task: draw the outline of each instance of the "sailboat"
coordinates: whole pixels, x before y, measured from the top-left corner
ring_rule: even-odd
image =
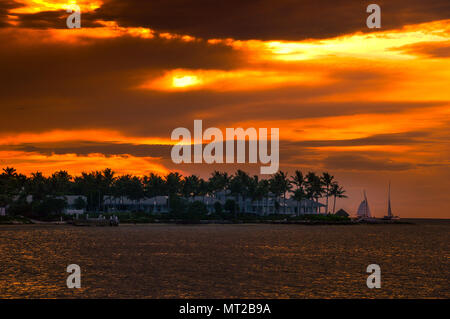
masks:
[[[388,201],[387,216],[384,216],[383,220],[399,220],[400,218],[401,217],[395,216],[392,213],[390,197],[390,183],[389,181],[388,196]]]
[[[357,217],[361,219],[367,219],[372,217],[370,211],[366,194],[365,190],[364,193],[364,199],[360,204],[357,211]]]

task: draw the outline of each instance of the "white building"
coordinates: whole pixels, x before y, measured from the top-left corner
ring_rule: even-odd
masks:
[[[156,213],[168,213],[168,196],[158,196],[151,198],[147,198],[137,201],[132,200],[126,197],[121,197],[117,198],[106,196],[105,197],[103,204],[105,210],[109,212],[124,211],[140,211]]]
[[[67,203],[67,207],[64,210],[64,214],[69,215],[81,215],[85,213],[85,208],[82,208],[78,207],[78,202],[80,199],[84,201],[84,203],[87,203],[87,199],[85,196],[79,195],[65,195],[57,198],[61,199],[65,199]]]
[[[240,212],[253,213],[258,215],[281,214],[291,215],[312,214],[320,214],[325,213],[325,205],[311,200],[306,199],[300,202],[300,203],[291,198],[283,199],[282,198],[278,200],[278,206],[276,203],[277,201],[272,196],[254,201],[248,198],[245,199],[241,196],[236,197],[224,192],[220,192],[212,197],[207,196],[207,201],[205,202],[210,212],[214,212],[214,205],[217,201],[224,207],[226,200],[232,200],[237,203]],[[194,199],[202,201],[202,197],[198,197]],[[321,211],[323,207],[324,212]]]
[[[251,213],[259,215],[280,214],[292,215],[309,214],[320,214],[325,213],[325,205],[311,200],[305,200],[299,203],[291,198],[286,199],[285,204],[282,198],[278,206],[275,200],[271,197],[257,201],[253,201],[248,198],[245,199],[241,196],[235,197],[221,192],[213,196],[198,196],[185,199],[189,202],[199,201],[205,204],[209,213],[215,213],[215,205],[218,201],[223,209],[227,200],[233,200],[237,205],[240,212]],[[103,205],[104,209],[109,212],[124,211],[142,211],[152,213],[166,213],[169,211],[168,196],[158,196],[151,198],[146,198],[141,200],[135,201],[125,197],[116,198],[110,197],[105,197]]]

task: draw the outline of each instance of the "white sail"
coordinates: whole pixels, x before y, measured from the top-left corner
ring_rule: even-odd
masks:
[[[371,216],[371,215],[367,199],[365,191],[364,192],[364,199],[360,204],[357,211],[357,216],[359,217],[370,218]]]

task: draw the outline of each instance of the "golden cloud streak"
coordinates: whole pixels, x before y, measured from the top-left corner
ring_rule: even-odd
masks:
[[[262,41],[256,40],[246,41],[220,40],[210,40],[210,43],[224,43],[237,49],[247,51],[256,59],[264,61],[267,60],[294,61],[303,61],[319,59],[330,57],[348,57],[362,59],[407,60],[417,57],[417,55],[397,49],[404,46],[422,42],[444,42],[450,40],[450,19],[425,23],[405,26],[401,29],[396,30],[384,31],[369,34],[357,33],[324,40],[308,40],[295,42],[283,41]]]
[[[149,137],[132,137],[124,135],[118,131],[110,130],[93,129],[91,130],[56,130],[38,133],[26,133],[12,134],[8,133],[0,134],[0,145],[16,145],[24,143],[42,143],[78,141],[103,142],[140,144],[149,145],[172,145],[177,144],[169,138]]]
[[[211,70],[198,70],[176,69],[165,72],[163,76],[148,81],[137,88],[144,89],[171,91],[177,91],[193,89],[204,89],[218,91],[262,90],[267,88],[281,86],[286,84],[304,86],[312,85],[319,82],[323,84],[330,82],[325,76],[319,72],[293,72],[273,70],[242,69],[233,71]]]
[[[93,11],[98,8],[103,4],[103,1],[95,0],[53,0],[49,1],[41,0],[16,0],[24,6],[10,10],[10,13],[15,14],[32,14],[41,12],[46,11],[53,11],[66,10],[69,5],[75,4],[80,7],[81,12]]]

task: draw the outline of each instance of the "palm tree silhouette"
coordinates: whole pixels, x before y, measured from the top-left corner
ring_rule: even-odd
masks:
[[[335,212],[336,198],[345,198],[349,197],[345,195],[345,191],[342,186],[339,186],[338,182],[334,182],[331,186],[330,193],[330,195],[334,196],[333,211],[333,215]]]
[[[15,168],[9,167],[7,167],[3,169],[4,174],[8,177],[15,177],[17,176],[17,172]]]
[[[301,210],[301,205],[300,207],[301,202],[305,200],[307,197],[307,195],[303,187],[304,186],[301,186],[293,191],[293,197],[297,202],[297,216],[300,214]]]
[[[199,189],[200,179],[195,175],[191,175],[183,178],[181,182],[181,192],[185,198],[192,198],[192,199],[199,194]]]
[[[283,198],[283,212],[286,213],[286,195],[290,190],[292,188],[291,183],[286,173],[282,171],[278,171],[280,172],[275,173],[270,180],[270,189],[273,194],[278,198]]]
[[[309,172],[306,176],[306,190],[307,198],[316,202],[317,203],[319,202],[319,198],[321,198],[323,193],[323,185],[320,177],[318,176],[313,172]],[[316,213],[317,211],[317,206],[316,208]]]
[[[301,213],[300,212],[301,206],[300,208],[301,203],[305,198],[306,200],[307,195],[304,189],[305,181],[305,179],[302,172],[298,170],[297,169],[292,177],[291,175],[291,182],[295,187],[296,188],[292,191],[294,200],[298,201],[297,202],[297,214]]]
[[[256,208],[256,213],[260,212],[260,208],[259,203],[267,196],[268,188],[268,183],[265,179],[260,181],[258,175],[254,175],[250,180],[248,188],[248,192],[252,202],[252,204],[256,201],[258,205]],[[263,211],[263,206],[262,209]]]
[[[322,183],[325,187],[324,192],[325,192],[326,200],[326,212],[328,215],[328,201],[330,194],[330,188],[334,181],[334,176],[331,175],[327,172],[323,172],[321,178]]]
[[[170,211],[170,201],[175,197],[179,195],[180,195],[181,191],[182,184],[181,179],[182,181],[182,176],[177,172],[173,173],[169,173],[165,178],[166,189],[166,193],[168,197],[168,202],[167,206]]]
[[[228,185],[228,191],[229,189],[231,195],[235,197],[235,201],[237,205],[239,202],[240,197],[243,200],[242,211],[243,212],[245,213],[246,209],[246,200],[248,197],[248,188],[250,181],[250,176],[245,172],[241,170],[237,170],[236,174],[232,177],[229,184]]]

